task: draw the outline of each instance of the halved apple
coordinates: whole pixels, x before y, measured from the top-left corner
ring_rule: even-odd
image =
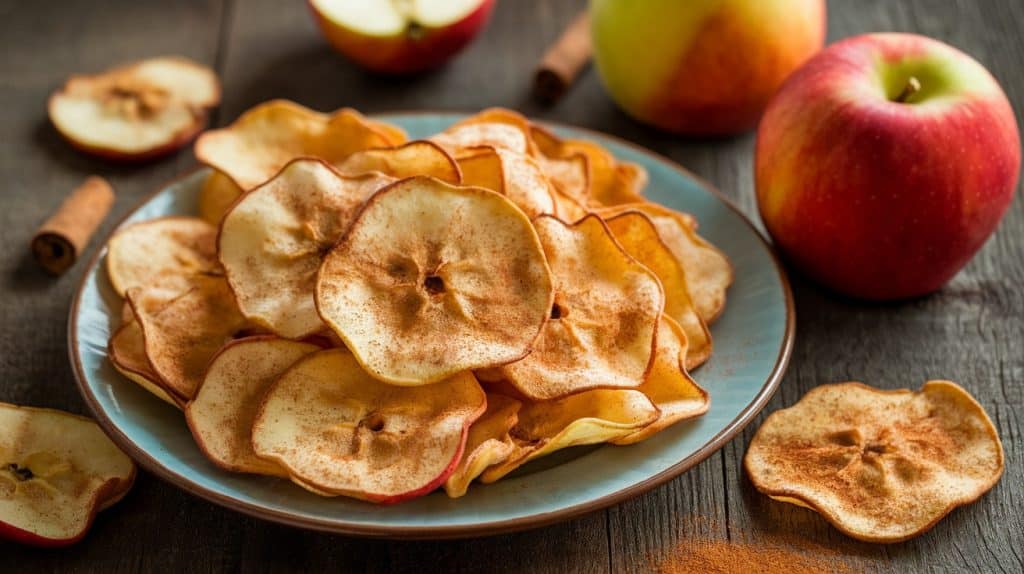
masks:
[[[465,371],[438,383],[416,387],[397,387],[380,382],[365,372],[346,349],[331,349],[310,354],[288,369],[268,391],[252,429],[253,446],[257,455],[280,464],[303,486],[327,493],[349,496],[379,503],[393,503],[427,494],[441,485],[454,470],[464,450],[469,427],[486,409],[486,396],[473,375]]]
[[[465,494],[470,483],[488,468],[504,461],[517,449],[509,433],[518,421],[518,412],[522,402],[503,395],[487,393],[487,408],[484,414],[472,424],[461,460],[453,472],[444,483],[445,493],[452,498],[458,498]]]
[[[310,0],[310,5],[318,23],[326,38],[338,52],[371,71],[393,74],[411,73],[438,67],[462,49],[482,30],[494,6],[494,0],[392,0],[368,2],[364,0]]]
[[[62,88],[50,97],[48,105],[49,116],[59,133],[72,145],[81,150],[111,159],[128,160],[145,160],[172,152],[186,144],[206,126],[207,111],[220,102],[220,87],[216,75],[211,69],[182,57],[160,57],[114,68],[93,76],[72,76]]]
[[[116,503],[129,491],[136,474],[135,464],[114,445],[92,420],[57,410],[15,406],[0,402],[0,538],[41,546],[63,546],[79,541],[89,528],[96,513]]]

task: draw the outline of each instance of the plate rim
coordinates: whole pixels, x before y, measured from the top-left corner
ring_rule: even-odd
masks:
[[[575,131],[599,140],[606,139],[665,165],[694,181],[737,215],[756,237],[768,253],[781,285],[786,309],[786,321],[781,347],[767,379],[753,399],[727,424],[699,449],[660,472],[626,487],[583,503],[516,518],[489,521],[471,525],[400,526],[355,523],[339,520],[302,517],[237,499],[200,486],[187,477],[169,469],[120,431],[103,410],[86,382],[77,339],[78,311],[89,276],[100,264],[100,259],[110,239],[124,224],[126,220],[171,186],[209,167],[200,165],[174,177],[143,197],[122,216],[98,245],[87,263],[77,284],[69,313],[67,332],[68,352],[76,385],[84,401],[107,436],[149,472],[185,491],[226,508],[257,518],[304,529],[369,538],[437,540],[491,536],[542,527],[569,520],[630,500],[666,483],[702,462],[727,444],[757,416],[776,392],[787,369],[793,351],[796,323],[794,299],[790,283],[779,256],[771,244],[737,205],[709,182],[668,157],[620,137],[595,130],[556,121],[530,119],[543,127]],[[402,116],[470,116],[472,112],[428,111],[399,111],[368,114],[368,118],[379,119]]]

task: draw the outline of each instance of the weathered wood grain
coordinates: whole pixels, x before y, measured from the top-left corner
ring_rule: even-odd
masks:
[[[223,572],[353,571],[364,572],[645,572],[680,546],[706,539],[783,544],[787,535],[836,550],[834,566],[885,572],[1017,572],[1022,569],[1024,472],[1021,423],[1024,411],[1024,203],[1017,200],[997,233],[973,262],[941,293],[898,305],[869,305],[839,299],[794,276],[798,313],[798,338],[790,370],[766,412],[789,405],[817,384],[854,379],[885,387],[917,386],[930,377],[961,381],[984,403],[999,427],[1007,453],[1007,471],[1001,483],[978,503],[956,511],[924,537],[892,547],[864,544],[845,538],[812,512],[768,500],[752,489],[739,468],[746,445],[763,416],[724,449],[683,476],[640,498],[569,523],[512,535],[453,542],[369,541],[305,532],[255,520],[205,502],[143,473],[132,493],[115,509],[101,515],[88,539],[71,549],[46,552],[0,543],[0,572]],[[593,71],[585,74],[562,102],[543,108],[528,98],[534,62],[585,0],[502,0],[485,35],[442,71],[402,80],[367,75],[337,57],[322,41],[303,3],[268,0],[195,0],[165,3],[118,0],[30,3],[0,0],[0,131],[0,170],[5,182],[4,208],[0,214],[0,400],[83,411],[67,365],[64,332],[70,295],[81,269],[55,281],[37,271],[27,256],[27,242],[36,225],[87,172],[109,176],[120,194],[114,211],[121,214],[148,191],[194,164],[189,153],[145,167],[120,167],[84,158],[68,149],[45,120],[45,98],[68,74],[154,54],[180,53],[217,66],[225,85],[224,103],[214,120],[222,125],[259,101],[282,96],[322,110],[348,105],[369,113],[412,109],[469,110],[498,105],[619,135],[670,157],[717,185],[756,220],[752,174],[753,135],[712,141],[679,139],[634,123],[609,101]],[[838,1],[829,3],[830,40],[876,30],[913,31],[944,39],[974,55],[993,71],[1019,109],[1023,103],[1024,5],[1016,0],[977,3],[964,0]]]

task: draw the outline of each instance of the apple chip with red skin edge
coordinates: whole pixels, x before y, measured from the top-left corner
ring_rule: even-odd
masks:
[[[625,445],[640,442],[678,422],[702,415],[710,408],[709,394],[694,382],[686,371],[684,364],[687,358],[687,346],[685,334],[677,323],[667,315],[663,315],[659,323],[659,328],[654,365],[644,382],[637,390],[645,394],[660,411],[659,418],[641,429],[625,436],[611,440],[612,444]]]
[[[661,282],[665,295],[665,313],[677,322],[686,334],[686,352],[685,369],[692,370],[702,364],[710,357],[712,350],[712,339],[706,324],[697,312],[689,293],[685,271],[679,261],[660,238],[657,229],[648,217],[637,211],[625,211],[605,220],[614,237],[627,253],[656,274]]]
[[[17,406],[0,402],[0,538],[40,546],[64,546],[79,541],[90,527],[96,512],[114,504],[127,493],[134,481],[136,470],[134,463],[114,445],[92,420],[57,410]]]
[[[218,243],[219,257],[242,313],[252,321],[285,338],[299,339],[317,333],[325,328],[315,308],[314,286],[323,255],[337,242],[367,199],[394,179],[376,172],[359,176],[344,176],[320,160],[299,159],[290,163],[273,179],[248,193],[231,208],[222,221]]]
[[[550,310],[550,317],[530,354],[521,360],[500,367],[504,377],[524,395],[534,400],[551,399],[593,388],[627,388],[641,385],[653,361],[657,324],[665,302],[661,284],[653,273],[623,251],[601,219],[591,215],[570,226],[551,216],[541,216],[533,220],[554,280],[555,300]]]
[[[743,464],[755,488],[773,498],[814,509],[846,535],[869,542],[888,543],[904,541],[926,532],[954,508],[973,502],[995,485],[1004,471],[1004,455],[996,429],[981,405],[963,388],[949,381],[927,381],[920,390],[879,390],[857,382],[823,385],[811,390],[795,406],[772,413],[753,436]]]
[[[79,150],[109,159],[125,161],[142,161],[168,154],[184,146],[206,126],[208,109],[216,106],[220,99],[220,85],[212,70],[193,61],[179,57],[158,57],[114,68],[96,75],[72,76],[60,90],[52,94],[48,102],[49,117],[61,136]]]
[[[324,259],[316,284],[316,304],[321,317],[341,338],[367,371],[379,379],[397,385],[422,385],[442,380],[462,371],[500,365],[526,357],[546,320],[553,297],[551,277],[538,236],[528,218],[511,201],[494,192],[478,188],[451,186],[434,178],[415,177],[402,180],[374,195],[339,243]]]
[[[554,190],[541,169],[530,157],[505,150],[486,146],[466,149],[467,154],[473,151],[473,155],[466,155],[457,161],[463,173],[463,184],[492,190],[506,196],[530,217],[546,213],[555,214]]]
[[[483,483],[492,483],[530,461],[567,447],[604,443],[629,435],[657,420],[659,415],[658,408],[641,392],[634,390],[612,389],[599,389],[579,393],[555,400],[530,403],[524,403],[519,411],[518,422],[511,432],[516,448],[506,460],[485,470],[480,478]]]
[[[158,383],[159,377],[154,370],[145,353],[145,346],[141,326],[132,318],[115,331],[108,344],[108,356],[117,371],[144,389],[162,400],[180,409],[184,407],[185,402],[175,394],[169,393]]]
[[[107,245],[106,266],[108,276],[115,291],[123,297],[130,288],[150,284],[154,277],[167,273],[189,276],[197,273],[214,272],[220,268],[216,258],[216,228],[200,218],[181,216],[171,216],[134,223],[119,230],[112,236]]]
[[[517,449],[509,432],[518,422],[518,411],[523,403],[504,395],[487,393],[487,408],[484,414],[471,425],[464,452],[456,468],[444,483],[444,489],[449,498],[458,498],[465,495],[471,482],[488,468],[504,461]]]
[[[299,157],[315,157],[334,164],[339,163],[355,152],[372,148],[389,147],[395,145],[384,132],[379,131],[358,112],[345,108],[331,114],[323,114],[285,100],[272,100],[249,109],[228,127],[205,132],[195,143],[195,154],[198,160],[225,174],[242,190],[249,190],[267,181],[281,170],[285,165]]]
[[[439,487],[455,469],[463,453],[469,427],[486,409],[486,395],[472,375],[466,371],[434,384],[415,387],[399,387],[381,382],[369,375],[346,349],[333,349],[310,354],[288,369],[268,391],[253,426],[253,446],[257,455],[282,465],[302,486],[379,503],[393,503],[424,495]]]
[[[462,183],[462,176],[459,166],[451,156],[435,143],[424,140],[417,140],[396,147],[372,149],[356,152],[337,165],[338,172],[349,175],[359,175],[371,172],[379,172],[395,178],[404,178],[418,175],[429,176],[454,184]]]
[[[252,432],[253,424],[266,392],[282,373],[304,356],[321,349],[316,345],[268,336],[258,336],[232,341],[222,348],[212,360],[194,398],[185,408],[186,421],[199,447],[211,462],[228,471],[278,476],[287,476],[287,472],[277,464],[257,456],[252,447]]]

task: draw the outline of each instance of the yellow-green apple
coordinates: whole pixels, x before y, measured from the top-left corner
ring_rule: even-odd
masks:
[[[1019,134],[1012,108],[996,80],[976,61],[951,46],[925,37],[902,34],[869,34],[842,41],[827,48],[790,77],[770,104],[759,127],[756,154],[756,187],[761,216],[777,245],[797,268],[838,292],[861,298],[882,300],[912,297],[932,292],[950,280],[991,235],[1012,199],[1018,180],[1021,157]]]
[[[412,73],[438,67],[466,46],[484,28],[496,0],[309,0],[309,4],[324,35],[336,50],[358,64],[372,71],[391,74]]]
[[[610,95],[630,116],[659,128],[683,134],[726,135],[753,128],[769,100],[788,75],[822,47],[826,31],[825,0],[591,0],[592,31],[596,66]]]

